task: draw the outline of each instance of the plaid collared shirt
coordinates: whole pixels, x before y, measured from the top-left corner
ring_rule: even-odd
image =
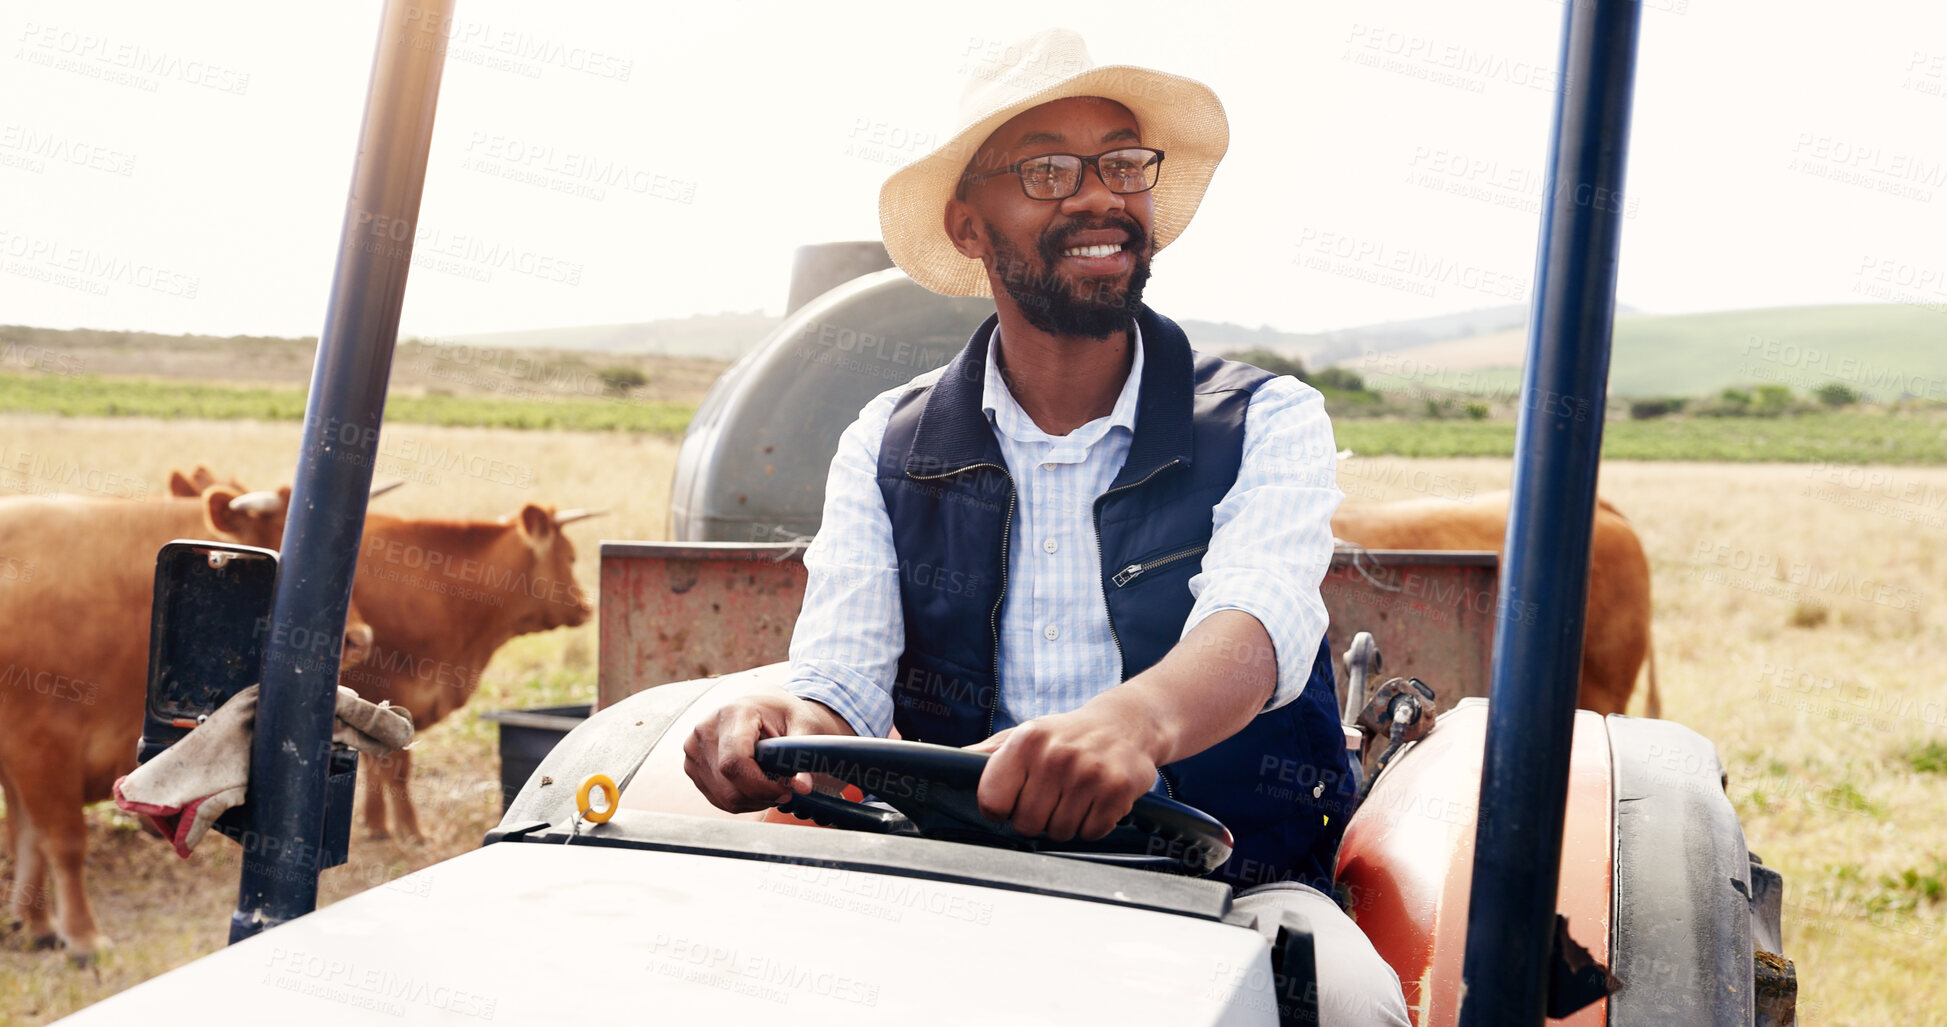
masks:
[[[996,731],[1048,714],[1071,711],[1121,681],[1120,657],[1110,630],[1092,514],[1093,503],[1114,480],[1131,447],[1144,359],[1139,331],[1132,366],[1112,411],[1064,436],[1050,436],[1037,427],[1007,389],[991,345],[984,372],[983,405],[1017,489],[1017,507],[1000,622],[1000,703]],[[1265,710],[1281,707],[1301,693],[1328,621],[1318,587],[1332,556],[1330,518],[1344,497],[1336,485],[1335,445],[1320,393],[1292,378],[1279,376],[1259,387],[1249,403],[1239,478],[1214,511],[1214,534],[1190,588],[1196,599],[1184,633],[1218,610],[1239,609],[1262,622],[1277,651],[1278,684]],[[790,648],[792,670],[786,689],[834,709],[861,735],[886,736],[893,721],[892,685],[904,642],[897,555],[875,468],[890,416],[901,394],[938,378],[938,369],[873,399],[843,435],[829,474],[821,529],[805,554],[808,588]]]

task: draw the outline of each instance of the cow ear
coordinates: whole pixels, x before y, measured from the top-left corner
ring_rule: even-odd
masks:
[[[239,519],[248,516],[232,509],[231,503],[242,494],[227,486],[215,485],[206,489],[202,494],[206,524],[217,532],[230,535],[239,535]]]
[[[530,503],[523,506],[519,516],[519,521],[522,531],[533,545],[540,546],[551,541],[556,531],[553,515],[550,511],[536,504]]]
[[[181,497],[189,497],[198,496],[201,491],[179,470],[172,470],[169,479],[169,491],[172,496]]]

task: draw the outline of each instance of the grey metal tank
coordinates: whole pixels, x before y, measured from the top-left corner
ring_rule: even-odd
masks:
[[[870,399],[954,358],[978,324],[992,313],[992,300],[944,297],[925,289],[891,266],[878,244],[841,243],[801,249],[794,268],[792,300],[862,267],[878,266],[887,268],[844,280],[793,309],[770,335],[728,369],[709,392],[684,435],[672,488],[670,538],[687,542],[772,542],[808,538],[818,531],[828,468],[841,434]]]

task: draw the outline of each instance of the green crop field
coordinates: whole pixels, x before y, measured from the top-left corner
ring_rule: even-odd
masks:
[[[303,419],[306,396],[300,389],[219,385],[194,382],[104,378],[92,375],[0,375],[0,411],[78,416],[134,416],[173,419],[298,421]],[[695,403],[578,396],[511,398],[428,394],[392,396],[384,411],[387,422],[458,426],[587,431],[617,431],[677,435],[684,430],[695,411]]]
[[[1612,419],[1604,426],[1604,459],[1746,462],[1819,462],[1919,465],[1947,463],[1947,413],[1932,411],[1897,411],[1850,410],[1771,418],[1673,417],[1643,421]],[[1516,426],[1508,421],[1427,420],[1341,420],[1334,422],[1337,444],[1358,454],[1420,457],[1513,456]]]

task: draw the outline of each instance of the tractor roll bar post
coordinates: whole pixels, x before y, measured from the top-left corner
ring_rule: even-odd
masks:
[[[232,943],[315,909],[338,664],[422,193],[445,54],[445,36],[454,0],[388,0],[384,5],[329,303],[315,360],[262,673],[248,793],[253,812],[230,937]]]
[[[1558,91],[1527,354],[1493,659],[1492,690],[1472,873],[1460,1025],[1470,1027],[1543,1024],[1558,885],[1572,728],[1577,696],[1590,549],[1613,320],[1624,176],[1640,9],[1637,0],[1572,0],[1566,5]]]

